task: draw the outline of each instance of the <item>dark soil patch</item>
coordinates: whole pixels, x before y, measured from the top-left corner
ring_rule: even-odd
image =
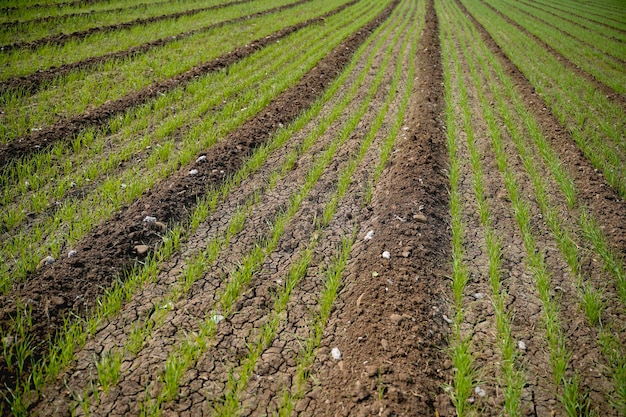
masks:
[[[176,19],[181,17],[194,15],[202,12],[219,9],[233,5],[249,2],[251,0],[238,0],[233,2],[202,8],[184,11],[165,15],[155,16],[147,18],[140,18],[127,22],[111,25],[97,27],[70,33],[69,34],[63,33],[27,42],[19,42],[2,46],[2,50],[6,53],[18,49],[34,49],[44,45],[57,44],[62,44],[75,39],[81,39],[93,34],[98,33],[109,32],[157,22],[165,20]]]
[[[610,242],[619,253],[626,254],[626,202],[620,198],[617,192],[606,182],[601,174],[596,170],[578,147],[568,131],[559,122],[555,115],[548,111],[549,107],[537,93],[530,82],[508,57],[487,31],[469,12],[459,0],[457,2],[463,11],[472,21],[490,50],[498,57],[517,87],[518,93],[523,97],[526,107],[530,109],[542,127],[544,136],[549,139],[553,148],[559,150],[559,154],[565,166],[570,167],[569,172],[574,179],[576,185],[577,197],[583,205],[588,207],[599,221]]]
[[[20,90],[31,94],[37,91],[47,82],[76,70],[95,67],[109,61],[117,59],[121,60],[130,57],[144,53],[152,49],[165,45],[174,41],[190,37],[197,34],[252,18],[277,12],[294,7],[311,0],[302,0],[297,2],[248,15],[220,22],[198,29],[162,38],[139,45],[125,50],[94,57],[71,63],[38,71],[24,76],[14,77],[0,83],[0,92],[11,90]]]
[[[533,34],[521,25],[504,14],[485,1],[480,0],[482,1],[482,3],[509,23],[530,37],[553,55],[570,70],[583,78],[595,86],[599,90],[603,92],[609,99],[614,101],[626,108],[626,96],[615,91],[611,88],[595,78],[594,76],[583,70],[547,43]],[[464,11],[467,11],[463,5],[461,5]]]
[[[330,318],[339,334],[332,335],[333,346],[341,346],[342,366],[318,363],[313,371],[320,384],[314,386],[308,410],[315,410],[315,415],[437,415],[448,415],[450,404],[441,387],[449,378],[450,371],[446,361],[445,349],[448,326],[442,317],[449,272],[450,242],[446,139],[443,127],[443,78],[437,19],[432,1],[428,1],[425,26],[415,58],[418,66],[408,122],[410,136],[398,142],[389,166],[375,192],[372,203],[371,226],[375,233],[372,241],[356,243],[363,246],[356,257],[351,259],[347,274],[346,285],[339,297],[343,306]],[[392,253],[389,260],[380,257],[384,250]],[[362,230],[359,240],[369,231]]]
[[[56,142],[64,138],[68,140],[80,131],[88,126],[99,126],[104,124],[112,117],[134,106],[141,105],[163,93],[173,90],[207,73],[225,68],[261,49],[266,46],[303,28],[322,21],[327,17],[338,13],[344,9],[356,3],[359,0],[353,0],[321,16],[285,28],[269,36],[259,39],[225,54],[213,60],[200,64],[189,70],[172,78],[156,82],[140,90],[129,94],[119,99],[110,101],[91,111],[87,111],[79,115],[61,120],[59,122],[4,145],[0,145],[0,168],[4,167],[14,159],[26,156],[50,146]]]
[[[48,337],[54,335],[63,325],[63,320],[70,312],[80,317],[89,309],[93,307],[96,299],[108,288],[115,277],[120,276],[141,258],[134,249],[136,245],[143,244],[153,248],[161,241],[161,231],[142,220],[148,215],[170,226],[186,218],[198,199],[211,187],[220,185],[224,178],[236,172],[253,150],[267,141],[280,125],[289,123],[314,102],[341,72],[356,50],[372,31],[388,17],[399,2],[394,1],[372,21],[351,35],[327,56],[296,85],[283,93],[263,110],[216,145],[205,152],[206,160],[183,168],[175,175],[159,184],[134,203],[97,228],[76,246],[77,255],[71,258],[65,258],[39,270],[12,292],[0,298],[0,324],[4,327],[9,324],[16,308],[16,300],[28,301],[32,308],[32,327],[30,334],[38,345],[34,359],[42,358],[48,348]],[[3,360],[0,364],[0,385],[15,388],[15,376],[8,371]],[[192,166],[199,171],[197,175],[189,177],[188,172]]]

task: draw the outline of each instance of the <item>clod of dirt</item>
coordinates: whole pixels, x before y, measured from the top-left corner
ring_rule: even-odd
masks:
[[[150,223],[154,223],[156,222],[156,218],[151,216],[146,216],[143,220],[143,222]]]
[[[357,381],[354,389],[353,394],[357,402],[363,401],[363,400],[367,399],[370,395],[369,391],[367,389],[364,385],[361,385],[360,381]]]
[[[193,169],[189,171],[189,175],[193,176],[198,174],[199,171],[197,169]]]
[[[395,324],[400,324],[401,322],[404,318],[402,315],[393,313],[390,317],[390,320]]]
[[[356,304],[357,308],[361,306],[362,300],[365,295],[365,293],[362,293],[357,300]]]
[[[155,228],[160,230],[161,232],[165,232],[167,229],[167,225],[162,222],[155,222],[154,225]]]
[[[390,259],[391,257],[391,255],[389,251],[385,251],[382,253],[382,257],[386,259]]]
[[[364,240],[369,240],[373,239],[374,233],[374,232],[375,231],[371,230],[369,231],[368,231],[364,238]]]
[[[426,223],[427,221],[427,220],[426,216],[420,213],[418,213],[413,215],[413,219],[417,221],[418,222],[422,223]]]
[[[335,347],[331,349],[331,356],[336,360],[340,360],[342,356],[341,351],[336,347]]]
[[[146,254],[150,248],[148,245],[137,245],[135,246],[134,247],[134,251],[135,250],[137,254],[141,256]]]

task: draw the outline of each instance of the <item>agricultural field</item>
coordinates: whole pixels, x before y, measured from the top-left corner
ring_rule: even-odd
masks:
[[[0,21],[0,415],[281,416],[626,416],[626,2],[609,0],[213,0],[1,0]]]

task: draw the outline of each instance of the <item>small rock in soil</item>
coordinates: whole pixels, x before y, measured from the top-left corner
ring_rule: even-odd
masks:
[[[362,293],[358,298],[356,304],[357,309],[359,307],[360,307],[362,300],[365,294],[366,293]]]
[[[55,259],[51,256],[49,255],[40,261],[38,267],[42,267],[46,265],[49,265],[55,262]]]
[[[476,293],[472,296],[477,300],[482,299],[484,296],[484,294],[479,292],[477,293]]]
[[[390,318],[391,321],[396,324],[400,324],[404,317],[402,315],[396,314],[395,313],[391,315]]]
[[[206,155],[201,155],[201,156],[197,158],[196,163],[203,162],[201,161],[206,161]]]
[[[143,255],[148,252],[149,248],[149,246],[147,245],[136,245],[134,248],[134,249],[138,255]]]
[[[421,223],[425,223],[427,220],[426,216],[420,213],[413,215],[413,219]]]
[[[485,397],[486,395],[486,391],[479,386],[476,386],[475,390],[473,391],[480,397]]]
[[[364,240],[369,240],[373,239],[374,233],[374,232],[375,231],[371,230],[369,231],[368,231],[364,238]]]
[[[68,253],[68,258],[69,258],[73,257],[77,255],[77,251],[75,250],[70,250]]]
[[[518,348],[521,350],[526,350],[526,346],[525,342],[520,340],[519,342],[518,340]]]
[[[219,314],[214,314],[211,316],[211,320],[218,324],[222,321],[224,320],[224,316]]]
[[[342,356],[341,352],[337,347],[333,347],[331,351],[331,356],[336,360],[340,360]]]
[[[150,223],[154,223],[156,222],[156,218],[151,216],[146,216],[143,220],[143,222]]]
[[[443,316],[442,314],[442,316],[444,320],[445,321],[449,324],[452,324],[453,322],[454,321],[449,318],[444,314]]]
[[[385,251],[382,253],[382,257],[386,259],[390,259],[391,255],[389,251]]]
[[[193,169],[189,171],[189,175],[193,176],[198,174],[199,171],[197,169]]]
[[[381,345],[384,351],[389,351],[389,344],[387,340],[386,339],[382,339],[381,341]]]

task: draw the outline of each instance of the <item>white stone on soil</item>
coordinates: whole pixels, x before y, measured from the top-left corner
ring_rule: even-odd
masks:
[[[391,255],[389,251],[385,251],[382,253],[382,257],[386,259],[390,259],[391,257]]]
[[[374,232],[375,231],[371,230],[369,231],[368,231],[364,238],[364,240],[369,240],[373,239],[374,233]]]
[[[331,351],[331,356],[336,360],[340,360],[342,356],[341,352],[337,347],[333,347]]]
[[[143,222],[149,223],[153,223],[156,222],[156,218],[151,216],[146,216],[143,220]]]
[[[68,253],[68,258],[70,258],[76,255],[77,253],[77,251],[75,250],[70,250]]]
[[[518,340],[518,348],[521,350],[526,350],[526,346],[525,342],[524,342],[520,340],[519,342]]]
[[[197,158],[196,163],[198,163],[206,160],[206,155],[201,155],[201,156]]]
[[[197,169],[193,169],[189,171],[189,175],[193,176],[198,174],[199,171]]]
[[[475,391],[474,389],[475,394],[479,396],[480,397],[485,397],[486,395],[486,391],[479,386],[476,386]]]

